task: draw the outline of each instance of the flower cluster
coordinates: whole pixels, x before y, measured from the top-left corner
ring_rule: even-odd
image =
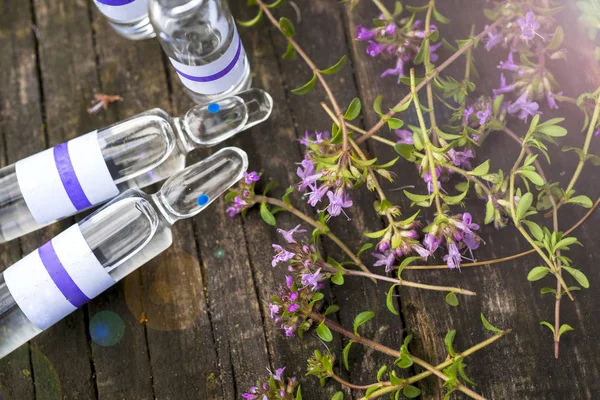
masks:
[[[306,191],[307,202],[313,207],[317,207],[325,198],[330,203],[320,211],[327,211],[330,216],[338,216],[342,213],[348,217],[344,209],[351,207],[353,203],[348,194],[348,190],[353,187],[352,176],[345,173],[347,170],[344,161],[345,157],[339,152],[339,146],[332,144],[328,138],[329,133],[315,133],[314,137],[306,132],[305,137],[300,142],[307,147],[305,156],[297,170],[297,175],[302,179],[298,186],[298,191]]]
[[[231,205],[226,210],[231,217],[233,217],[238,214],[243,213],[249,208],[254,205],[255,185],[260,179],[260,174],[255,171],[250,172],[244,172],[243,178],[237,188],[231,190],[226,197],[226,200],[230,201]]]
[[[488,15],[494,18],[505,17],[508,22],[500,27],[489,32],[486,45],[488,51],[500,45],[508,49],[509,53],[506,60],[499,63],[498,67],[501,71],[500,87],[494,90],[494,95],[513,94],[515,99],[507,104],[506,111],[525,121],[531,116],[541,113],[539,101],[544,99],[552,110],[558,108],[556,95],[560,96],[558,84],[548,68],[548,60],[565,59],[565,51],[560,48],[563,36],[561,28],[557,28],[553,35],[550,30],[554,24],[554,19],[549,16],[550,12],[542,10],[537,14],[524,3],[497,1],[495,10],[488,10]],[[535,56],[535,60],[529,59]]]
[[[269,370],[269,376],[262,378],[257,381],[255,386],[251,387],[248,392],[241,395],[245,400],[294,400],[295,398],[294,392],[298,386],[297,378],[293,377],[285,379],[283,375],[286,367],[282,367],[273,372]]]
[[[386,20],[384,15],[381,15],[379,19],[375,20],[376,27],[369,29],[362,26],[357,26],[356,29],[355,39],[369,42],[365,52],[372,57],[376,57],[380,55],[387,58],[396,59],[395,67],[388,69],[382,73],[381,77],[385,77],[389,75],[398,77],[399,78],[405,76],[405,64],[413,61],[418,53],[422,42],[426,35],[423,24],[423,21],[414,19],[414,17],[406,17],[401,19],[397,22],[394,20]],[[429,47],[430,55],[430,60],[433,62],[437,61],[438,55],[434,53],[442,43],[433,44]],[[437,30],[435,25],[430,25],[430,33]]]
[[[447,253],[443,259],[450,269],[459,268],[465,252],[474,250],[479,247],[481,239],[475,231],[479,230],[479,225],[472,222],[472,217],[468,212],[450,217],[444,215],[436,217],[435,221],[423,230],[426,234],[422,245],[432,254],[443,244],[447,248]],[[471,259],[473,258],[471,253]]]

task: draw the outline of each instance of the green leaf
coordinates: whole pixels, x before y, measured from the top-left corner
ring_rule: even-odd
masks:
[[[346,369],[347,370],[349,371],[349,361],[348,363],[349,356],[349,352],[351,347],[354,342],[353,340],[350,340],[343,350],[343,362]]]
[[[357,336],[359,336],[358,331],[358,327],[365,323],[371,319],[375,316],[374,312],[370,311],[364,311],[366,312],[362,312],[355,317],[353,325],[354,333]]]
[[[517,220],[520,220],[526,213],[529,209],[533,201],[533,196],[530,192],[526,192],[528,193],[523,194],[517,204],[516,209],[516,216]]]
[[[291,186],[287,188],[285,193],[282,197],[282,200],[285,204],[290,205],[290,203],[289,196],[294,192],[294,188],[295,187]]]
[[[276,225],[276,220],[272,213],[269,210],[266,203],[262,202],[260,208],[260,214],[265,223],[269,225],[274,226]]]
[[[385,234],[388,230],[388,228],[385,228],[381,230],[376,232],[367,232],[363,233],[365,236],[373,239],[377,239],[385,235]]]
[[[457,294],[453,292],[449,292],[446,296],[445,299],[446,303],[454,307],[458,306],[459,305],[459,301],[456,295]]]
[[[406,190],[403,191],[407,198],[416,203],[425,202],[425,201],[429,201],[431,197],[430,195],[420,195],[411,193]]]
[[[344,115],[344,119],[351,121],[355,119],[360,114],[361,108],[361,103],[359,98],[354,98],[351,102],[345,114]]]
[[[293,24],[289,19],[285,17],[281,17],[279,21],[279,27],[284,36],[288,38],[292,37],[295,33],[295,28]]]
[[[326,75],[330,75],[334,74],[338,72],[343,68],[345,64],[347,59],[347,55],[344,55],[336,64],[324,70],[320,70],[320,72]]]
[[[400,129],[404,124],[405,123],[401,120],[397,118],[390,118],[387,120],[388,126],[389,128],[393,130],[396,129]]]
[[[373,108],[374,110],[380,117],[384,115],[384,114],[381,109],[382,97],[383,96],[379,95],[375,98],[373,105]]]
[[[242,26],[245,27],[251,27],[257,24],[260,20],[263,14],[263,10],[261,9],[259,9],[259,11],[257,15],[252,19],[248,21],[237,21],[237,24]]]
[[[442,193],[442,196],[447,205],[454,205],[460,203],[466,196],[468,192],[469,186],[468,188],[468,184],[466,188],[461,194],[455,196],[451,196],[443,195]]]
[[[577,204],[585,208],[591,208],[593,205],[592,200],[588,197],[584,195],[581,195],[573,197],[566,201],[568,203]]]
[[[338,312],[340,308],[338,305],[333,304],[333,305],[328,306],[324,313],[322,314],[325,316],[330,315],[330,314]]]
[[[567,237],[565,238],[560,240],[555,246],[555,250],[567,249],[569,245],[570,246],[574,244],[582,244],[574,237]]]
[[[539,324],[548,327],[551,331],[553,336],[555,336],[555,330],[553,325],[546,321],[543,321]]]
[[[332,333],[328,327],[323,323],[320,323],[317,328],[317,334],[323,341],[328,342],[332,341],[333,337]]]
[[[419,48],[419,50],[413,61],[416,65],[424,63],[425,57],[429,52],[430,45],[428,40],[423,40]]]
[[[414,363],[411,357],[407,354],[403,353],[400,358],[396,360],[395,364],[399,367],[403,369],[405,369],[410,368],[413,364]]]
[[[275,181],[269,181],[266,186],[263,192],[263,195],[266,196],[270,191],[278,186],[278,183]]]
[[[437,21],[443,24],[447,24],[451,21],[446,17],[444,16],[440,13],[434,7],[433,11],[433,15],[436,20]]]
[[[423,6],[414,6],[406,5],[406,10],[413,13],[423,12],[427,11],[428,7],[427,5]]]
[[[377,375],[377,381],[380,382],[382,380],[383,376],[387,370],[387,366],[385,365],[384,365],[378,370]]]
[[[490,323],[486,318],[482,312],[480,315],[483,324],[485,328],[489,331],[499,334],[503,332],[503,331],[497,328]]]
[[[558,50],[563,41],[565,36],[562,27],[558,26],[555,32],[551,41],[547,47],[548,50]]]
[[[393,297],[394,289],[394,288],[399,285],[392,285],[388,291],[386,298],[386,305],[389,311],[395,315],[399,315],[399,312],[397,311],[395,306]]]
[[[268,4],[266,4],[266,7],[271,9],[279,7],[283,2],[285,0],[276,0],[275,2]]]
[[[522,223],[526,225],[531,233],[535,238],[538,241],[543,241],[544,237],[543,231],[541,227],[536,223],[532,221],[523,220]]]
[[[551,293],[555,295],[557,294],[557,291],[555,289],[547,287],[545,287],[540,290],[541,295],[542,294],[546,294]]]
[[[544,185],[544,181],[543,179],[537,172],[526,170],[521,169],[520,171],[519,169],[519,173],[527,178],[534,184],[537,186],[542,186]]]
[[[574,331],[574,328],[567,324],[562,324],[559,329],[558,337],[560,340],[561,335],[566,332],[570,331]]]
[[[399,113],[407,110],[410,106],[412,102],[412,97],[411,99],[391,109],[389,109],[395,113]]]
[[[302,400],[301,387],[302,386],[298,386],[298,391],[297,389],[295,400]]]
[[[294,47],[291,42],[288,42],[286,51],[282,56],[283,59],[290,60],[295,60],[297,57],[297,53]]]
[[[453,342],[456,334],[456,330],[450,330],[445,337],[444,342],[448,351],[449,355],[453,357],[456,354],[453,348]]]
[[[335,284],[339,286],[343,285],[344,283],[344,279],[341,268],[339,269],[337,273],[331,277],[331,281]]]
[[[229,192],[225,195],[224,200],[227,202],[233,201],[236,198],[234,197],[240,196],[240,194],[232,191],[233,192]]]
[[[481,164],[471,171],[469,173],[472,175],[476,176],[480,176],[487,175],[489,171],[490,165],[490,160],[486,160],[485,162]]]
[[[408,385],[403,388],[403,393],[405,397],[410,398],[414,398],[418,397],[421,393],[420,389],[412,385]]]
[[[577,269],[571,267],[563,266],[562,265],[562,269],[566,271],[573,276],[573,277],[581,286],[585,288],[589,288],[589,282],[587,278],[584,273]]]
[[[394,148],[397,153],[407,160],[413,163],[416,159],[415,155],[413,154],[415,149],[413,145],[400,143],[394,145]]]
[[[315,85],[317,81],[317,77],[315,73],[313,76],[311,80],[301,87],[291,90],[291,92],[297,95],[303,95],[308,93],[312,90]]]
[[[343,392],[339,391],[332,396],[331,400],[343,400],[344,398]]]
[[[489,198],[486,204],[486,211],[484,223],[488,224],[493,221],[494,215],[494,211],[495,209],[492,198]]]
[[[553,137],[562,137],[567,135],[567,131],[565,128],[555,125],[549,125],[545,126],[541,125],[536,128],[536,132],[542,133],[548,136]]]
[[[365,243],[360,249],[357,254],[357,256],[359,256],[364,252],[374,247],[375,246],[371,243]]]
[[[539,266],[535,267],[528,273],[527,278],[530,281],[536,281],[541,279],[547,275],[550,271],[551,270],[547,267],[542,266]]]

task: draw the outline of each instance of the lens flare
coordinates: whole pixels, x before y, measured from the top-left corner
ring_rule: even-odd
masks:
[[[123,338],[125,331],[125,324],[122,318],[114,312],[110,311],[101,311],[92,317],[89,326],[90,335],[93,342],[101,346],[106,347],[112,346],[118,343]]]

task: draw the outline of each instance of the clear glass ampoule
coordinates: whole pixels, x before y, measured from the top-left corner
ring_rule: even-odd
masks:
[[[232,94],[250,87],[251,83],[250,67],[233,18],[225,0],[149,0],[149,16],[157,37],[192,99],[197,102],[206,102]]]
[[[0,169],[0,243],[8,241],[45,226],[57,220],[77,213],[92,206],[101,204],[130,188],[142,188],[165,179],[184,169],[187,153],[196,148],[213,146],[267,119],[272,109],[272,99],[265,91],[252,89],[213,103],[195,106],[182,117],[172,118],[163,110],[153,109],[103,129],[98,130]]]
[[[156,37],[155,33],[148,16],[148,0],[94,0],[94,3],[102,14],[108,19],[110,25],[117,33],[126,38],[133,40],[141,40]]]
[[[86,218],[65,231],[0,274],[0,358],[5,356],[60,320],[168,248],[172,242],[171,227],[177,220],[194,217],[240,179],[247,168],[247,154],[238,148],[230,147],[221,150],[210,157],[181,171],[166,181],[159,193],[148,195],[136,189],[127,191]]]

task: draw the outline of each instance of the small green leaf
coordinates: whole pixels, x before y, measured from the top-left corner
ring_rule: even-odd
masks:
[[[410,398],[414,398],[418,397],[421,393],[420,389],[412,385],[408,385],[403,388],[403,393],[405,397]]]
[[[295,35],[295,28],[293,24],[289,19],[285,17],[281,17],[279,21],[279,27],[281,31],[284,35],[285,36],[289,38]]]
[[[540,290],[541,295],[542,294],[546,294],[551,293],[555,295],[557,294],[556,290],[552,288],[546,287],[545,287]]]
[[[400,358],[395,361],[396,365],[401,368],[404,369],[410,368],[414,363],[411,357],[407,354],[402,354]]]
[[[389,128],[393,130],[396,129],[401,129],[404,124],[405,123],[401,120],[397,118],[390,118],[387,120],[388,126]]]
[[[562,27],[558,26],[555,31],[555,32],[551,41],[547,47],[548,50],[558,50],[563,41],[565,36]]]
[[[297,53],[294,47],[291,42],[288,42],[286,51],[282,56],[283,59],[290,60],[295,60],[297,57]]]
[[[380,382],[382,380],[383,376],[387,370],[387,366],[385,365],[384,365],[378,370],[377,377],[377,381]]]
[[[442,196],[447,205],[454,205],[460,203],[466,196],[468,192],[468,184],[466,188],[461,194],[455,196],[451,196],[443,195]]]
[[[358,331],[358,327],[365,323],[371,319],[375,316],[374,312],[370,311],[364,311],[366,312],[362,312],[355,317],[353,325],[354,333],[357,336],[359,336]]]
[[[549,125],[543,126],[541,125],[536,128],[536,132],[542,133],[548,136],[553,137],[562,137],[567,135],[567,131],[565,128],[555,125]]]
[[[415,149],[413,145],[400,143],[394,145],[394,148],[397,153],[407,160],[413,163],[416,159],[415,155],[413,154]]]
[[[526,213],[529,209],[533,201],[533,196],[530,192],[526,192],[528,193],[523,194],[517,204],[516,209],[516,216],[517,220],[520,220]]]
[[[308,93],[312,90],[315,85],[317,81],[317,77],[314,73],[313,76],[311,80],[307,83],[301,87],[291,90],[291,92],[297,95],[303,95]]]
[[[285,193],[282,197],[282,200],[285,204],[290,205],[290,203],[289,196],[294,192],[294,188],[295,187],[291,186],[287,188]]]
[[[503,332],[503,331],[497,328],[490,323],[486,318],[482,312],[480,315],[483,324],[485,328],[489,331],[499,334]]]
[[[551,270],[547,267],[541,266],[537,266],[530,270],[530,271],[527,276],[528,281],[536,281],[541,279],[547,275],[550,271]]]
[[[229,192],[225,195],[224,200],[227,202],[233,201],[236,197],[240,196],[240,194],[232,191],[233,192]]]
[[[429,51],[430,45],[428,40],[423,40],[419,48],[419,50],[413,61],[415,65],[416,64],[421,64],[424,62],[426,54],[429,54]]]
[[[536,172],[534,171],[524,170],[520,170],[519,173],[527,178],[534,184],[537,186],[542,186],[544,185],[544,181],[542,177]]]
[[[544,236],[542,228],[536,223],[532,221],[523,220],[522,223],[526,225],[531,233],[537,241],[543,241]]]
[[[386,298],[386,305],[389,311],[395,315],[399,315],[399,313],[396,309],[395,305],[394,304],[394,297],[393,299],[394,288],[398,285],[392,285],[388,291]]]
[[[450,330],[445,337],[444,342],[447,348],[449,355],[453,357],[456,354],[453,348],[453,342],[456,334],[456,330]]]
[[[459,301],[457,296],[456,293],[452,292],[450,292],[446,295],[445,299],[446,303],[454,307],[458,306],[459,305]]]
[[[539,324],[548,327],[551,331],[553,336],[555,336],[555,330],[553,325],[546,321],[543,321]]]
[[[343,68],[345,64],[347,59],[347,55],[344,55],[336,64],[324,70],[320,70],[320,72],[326,75],[330,75],[334,74],[338,72]]]
[[[237,24],[242,26],[245,27],[251,27],[257,24],[260,20],[263,14],[263,10],[261,9],[259,9],[259,11],[257,15],[252,19],[248,21],[237,21]]]
[[[577,204],[585,208],[591,208],[593,205],[592,200],[588,197],[584,195],[581,195],[573,197],[566,201],[568,203]]]
[[[360,114],[361,108],[361,104],[360,99],[356,98],[354,98],[351,102],[345,114],[344,115],[344,119],[351,121],[355,119]]]
[[[407,110],[410,106],[412,102],[412,97],[411,99],[391,109],[394,113],[399,113]]]
[[[339,286],[343,285],[344,283],[344,279],[341,268],[336,274],[331,277],[331,281],[335,284]]]
[[[269,225],[274,226],[276,225],[276,220],[272,213],[269,210],[266,203],[261,203],[260,210],[260,214],[265,223]]]
[[[297,389],[295,400],[303,400],[302,397],[301,390],[301,386],[298,386],[298,391]]]
[[[570,331],[574,331],[574,328],[567,324],[562,324],[559,329],[558,337],[560,340],[561,335],[566,332]]]
[[[418,203],[428,201],[431,199],[431,195],[420,195],[411,193],[406,190],[403,191],[407,198],[416,203]]]
[[[494,215],[494,210],[495,210],[492,198],[489,198],[486,204],[486,211],[484,223],[488,224],[493,221]]]
[[[349,361],[348,363],[349,356],[349,352],[351,347],[354,342],[353,340],[350,340],[343,350],[343,362],[346,369],[347,370],[349,371]]]
[[[383,96],[379,95],[375,98],[373,105],[373,108],[374,110],[380,117],[384,115],[384,114],[381,109],[382,97]]]
[[[386,232],[388,232],[388,228],[385,228],[381,230],[376,232],[367,232],[363,233],[365,236],[373,239],[377,239],[385,235]]]
[[[343,392],[339,391],[332,396],[331,400],[343,400],[344,398]]]
[[[338,305],[333,304],[333,305],[328,306],[324,313],[322,314],[325,316],[330,315],[330,314],[338,312],[340,308]]]
[[[357,256],[359,256],[364,252],[374,247],[375,246],[371,243],[365,243],[360,249],[357,254]]]
[[[333,337],[332,333],[328,327],[323,323],[320,323],[317,328],[317,334],[323,341],[328,342],[332,341]]]
[[[406,5],[406,10],[413,13],[423,12],[427,11],[428,7],[427,5],[423,6],[414,6]]]
[[[266,4],[266,7],[271,9],[279,7],[283,2],[283,0],[276,0],[275,2],[268,4]]]
[[[433,11],[433,15],[435,19],[439,22],[443,24],[447,24],[451,21],[446,17],[444,16],[440,13],[434,7]]]
[[[488,174],[490,166],[490,160],[486,160],[485,162],[481,164],[471,171],[469,172],[471,175],[478,176],[482,176]]]
[[[581,286],[585,288],[589,288],[589,282],[587,278],[584,273],[577,269],[571,267],[563,266],[562,265],[562,269],[566,271],[573,276],[573,277]]]

